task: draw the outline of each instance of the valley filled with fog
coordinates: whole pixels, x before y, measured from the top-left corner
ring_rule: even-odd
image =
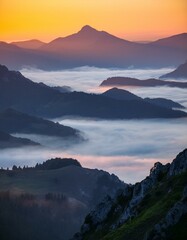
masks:
[[[28,68],[22,69],[21,73],[26,77],[30,79],[35,82],[42,82],[50,86],[70,86],[74,90],[78,91],[91,92],[98,92],[103,91],[98,88],[102,81],[110,77],[121,76],[143,79],[150,78],[157,78],[162,75],[168,72],[170,72],[175,69],[173,68],[149,69],[112,69],[100,68],[84,66],[78,68],[70,69],[59,71],[44,71],[37,69]]]
[[[54,121],[77,129],[81,131],[84,141],[79,143],[72,143],[71,140],[65,142],[57,138],[15,133],[14,136],[21,137],[27,137],[32,140],[39,142],[43,147],[38,147],[2,150],[0,152],[1,167],[10,167],[14,164],[23,166],[24,165],[34,166],[37,162],[42,162],[53,157],[69,157],[76,158],[84,167],[102,169],[115,174],[123,181],[133,183],[141,180],[148,174],[150,169],[155,162],[159,161],[163,163],[171,162],[178,152],[186,148],[187,136],[186,118],[172,119],[131,120],[104,120],[67,117],[65,118],[51,119]],[[134,69],[122,70],[113,69],[113,70],[90,67],[83,67],[69,70],[50,72],[32,69],[23,69],[21,72],[24,76],[36,82],[42,82],[50,86],[70,86],[73,90],[97,93],[105,92],[106,88],[99,87],[100,83],[109,77],[116,76],[122,76],[135,77],[141,79],[156,78],[174,69],[170,68],[139,70]],[[127,90],[141,97],[158,97],[167,98],[179,102],[187,108],[187,89],[183,89],[167,87],[128,87]]]

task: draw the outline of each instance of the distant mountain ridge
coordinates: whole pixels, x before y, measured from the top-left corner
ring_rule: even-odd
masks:
[[[187,62],[184,62],[186,63],[180,65],[173,71],[164,75],[160,76],[160,79],[187,79]]]
[[[171,66],[175,66],[186,60],[187,53],[187,49],[184,43],[187,41],[187,33],[180,34],[153,42],[149,43],[138,43],[125,40],[112,35],[104,31],[99,31],[87,25],[77,32],[66,37],[60,37],[48,43],[42,45],[36,49],[31,49],[15,48],[12,44],[0,43],[0,63],[8,66],[14,69],[20,69],[26,66],[30,66],[46,70],[52,70],[79,67],[87,65],[87,66],[127,68],[130,66],[137,68],[141,68],[150,67],[154,68]],[[23,43],[17,43],[17,45],[23,47]],[[30,43],[26,41],[25,45]]]
[[[58,123],[55,123],[51,121],[36,117],[28,115],[10,108],[3,111],[0,111],[0,130],[5,131],[8,133],[16,133],[35,134],[47,136],[60,137],[65,139],[69,137],[79,140],[81,139],[80,132],[77,130],[70,127],[64,126]]]
[[[177,34],[172,36],[160,39],[150,43],[152,45],[162,46],[165,47],[165,46],[168,47],[174,47],[180,49],[187,49],[187,33],[180,33],[182,34]]]
[[[36,39],[31,39],[33,40],[19,41],[15,42],[11,42],[11,44],[15,45],[21,48],[30,49],[35,49],[39,48],[43,45],[45,44],[45,43],[41,41]]]
[[[144,98],[144,99],[126,90],[117,88],[113,87],[115,88],[112,88],[101,94],[107,97],[119,100],[124,100],[128,101],[133,100],[145,101],[155,105],[171,109],[173,108],[184,109],[185,107],[180,104],[169,99],[161,98]]]
[[[31,115],[48,118],[55,118],[65,116],[70,116],[87,117],[107,119],[130,119],[137,118],[135,119],[150,118],[170,118],[183,117],[187,116],[185,112],[162,108],[141,100],[125,101],[114,99],[101,95],[78,92],[62,93],[43,84],[35,83],[24,77],[20,72],[10,71],[5,67],[0,65],[0,110],[3,110],[7,108],[12,108],[18,111],[26,113]]]
[[[161,86],[165,86],[183,88],[187,88],[187,82],[177,82],[165,80],[156,79],[152,78],[152,79],[141,80],[136,78],[126,77],[110,77],[105,80],[104,79],[100,85],[101,87],[104,86],[135,86],[148,87]]]
[[[32,141],[28,139],[24,138],[20,138],[14,137],[9,134],[2,131],[0,131],[0,149],[10,148],[25,147],[33,147],[40,146],[40,144]]]

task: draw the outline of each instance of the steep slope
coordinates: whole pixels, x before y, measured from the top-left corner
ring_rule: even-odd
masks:
[[[138,239],[142,240],[161,239],[173,239],[171,233],[173,231],[178,234],[180,234],[179,230],[184,233],[180,238],[182,240],[186,239],[185,226],[186,228],[185,220],[187,216],[187,148],[184,151],[178,154],[171,164],[163,165],[160,163],[155,163],[154,167],[150,170],[150,175],[142,181],[134,185],[130,185],[124,192],[117,194],[115,198],[108,198],[97,206],[95,210],[90,213],[86,218],[80,233],[75,235],[74,239],[87,239],[120,240],[125,239],[134,240]],[[177,225],[181,220],[181,227]]]
[[[164,75],[160,76],[160,79],[169,79],[167,78],[172,79],[187,79],[187,62],[185,63],[180,65],[173,71]]]
[[[165,86],[183,88],[187,88],[187,84],[186,82],[182,82],[166,81],[156,79],[152,79],[140,80],[135,78],[125,77],[111,77],[103,81],[100,85],[101,87],[104,86],[135,86],[148,87],[161,86]]]
[[[20,138],[14,137],[7,133],[0,131],[0,149],[11,148],[23,147],[27,146],[28,147],[35,146],[39,146],[40,144],[34,142],[28,139],[22,138]]]
[[[35,83],[25,77],[18,72],[10,71],[4,66],[0,66],[0,110],[3,110],[7,108],[13,108],[19,111],[29,114],[49,118],[53,118],[71,115],[72,116],[77,116],[110,119],[117,119],[148,118],[166,118],[185,117],[187,114],[180,111],[175,111],[156,106],[147,102],[137,100],[127,101],[122,101],[115,99],[109,98],[105,96],[80,92],[62,93],[52,88],[52,89],[44,84]]]

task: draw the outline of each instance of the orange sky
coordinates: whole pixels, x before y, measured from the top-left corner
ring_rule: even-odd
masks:
[[[130,40],[151,40],[170,35],[183,32],[187,32],[187,4],[186,0],[0,0],[0,41],[10,41],[30,39],[36,38],[45,41],[49,41],[57,37],[67,35],[76,32],[84,25],[90,25],[99,30],[104,30],[123,38]]]

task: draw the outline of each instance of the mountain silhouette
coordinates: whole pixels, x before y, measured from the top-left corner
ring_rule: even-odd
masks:
[[[170,109],[166,109],[143,101],[142,100],[122,101],[104,96],[105,95],[90,94],[82,92],[78,92],[62,93],[43,84],[35,83],[23,76],[20,72],[10,71],[4,66],[0,66],[0,110],[3,110],[7,108],[13,108],[16,110],[32,115],[47,118],[55,118],[65,116],[76,116],[109,119],[156,118],[166,118],[185,117],[187,114],[180,111],[174,111]]]
[[[74,129],[51,121],[36,117],[23,113],[20,112],[13,109],[7,109],[1,112],[0,113],[0,131],[5,131],[8,133],[16,133],[35,134],[53,136],[65,138],[69,137],[77,139],[79,139],[79,131]]]
[[[99,31],[87,25],[78,32],[65,37],[60,37],[48,43],[44,44],[37,49],[13,48],[12,44],[0,43],[0,62],[14,69],[19,69],[25,66],[30,66],[46,70],[52,70],[84,66],[86,65],[100,67],[109,67],[128,68],[130,65],[136,68],[143,67],[153,67],[151,68],[159,67],[176,66],[186,60],[187,49],[184,44],[186,40],[186,33],[159,40],[151,43],[138,43],[125,40],[112,35],[104,31]]]
[[[102,95],[108,97],[119,100],[141,100],[141,98],[130,92],[129,91],[117,88],[113,88],[111,89],[110,89],[103,93]]]
[[[112,88],[101,94],[104,96],[115,99],[125,101],[123,100],[128,101],[135,100],[148,102],[155,105],[166,108],[170,109],[175,108],[182,109],[186,108],[180,104],[169,99],[161,98],[144,98],[144,99],[126,90],[117,88]]]
[[[187,88],[187,82],[183,82],[165,81],[157,79],[150,79],[142,80],[134,78],[126,77],[111,77],[103,81],[102,82],[100,85],[101,87],[106,86],[136,86],[147,87],[164,86],[174,87],[183,88]]]
[[[168,37],[161,39],[158,40],[151,43],[149,44],[151,45],[167,47],[176,48],[183,50],[187,50],[187,33],[182,33],[180,34],[179,34]]]
[[[2,131],[0,131],[0,149],[9,148],[26,147],[37,146],[41,145],[37,143],[25,138],[20,138],[12,136],[9,134]]]
[[[186,63],[180,65],[173,71],[164,75],[160,76],[160,79],[187,79],[187,62],[184,62]]]
[[[41,41],[36,39],[31,39],[33,40],[19,41],[15,42],[11,42],[11,44],[15,45],[21,48],[32,49],[36,49],[40,47],[45,44],[45,43]]]

